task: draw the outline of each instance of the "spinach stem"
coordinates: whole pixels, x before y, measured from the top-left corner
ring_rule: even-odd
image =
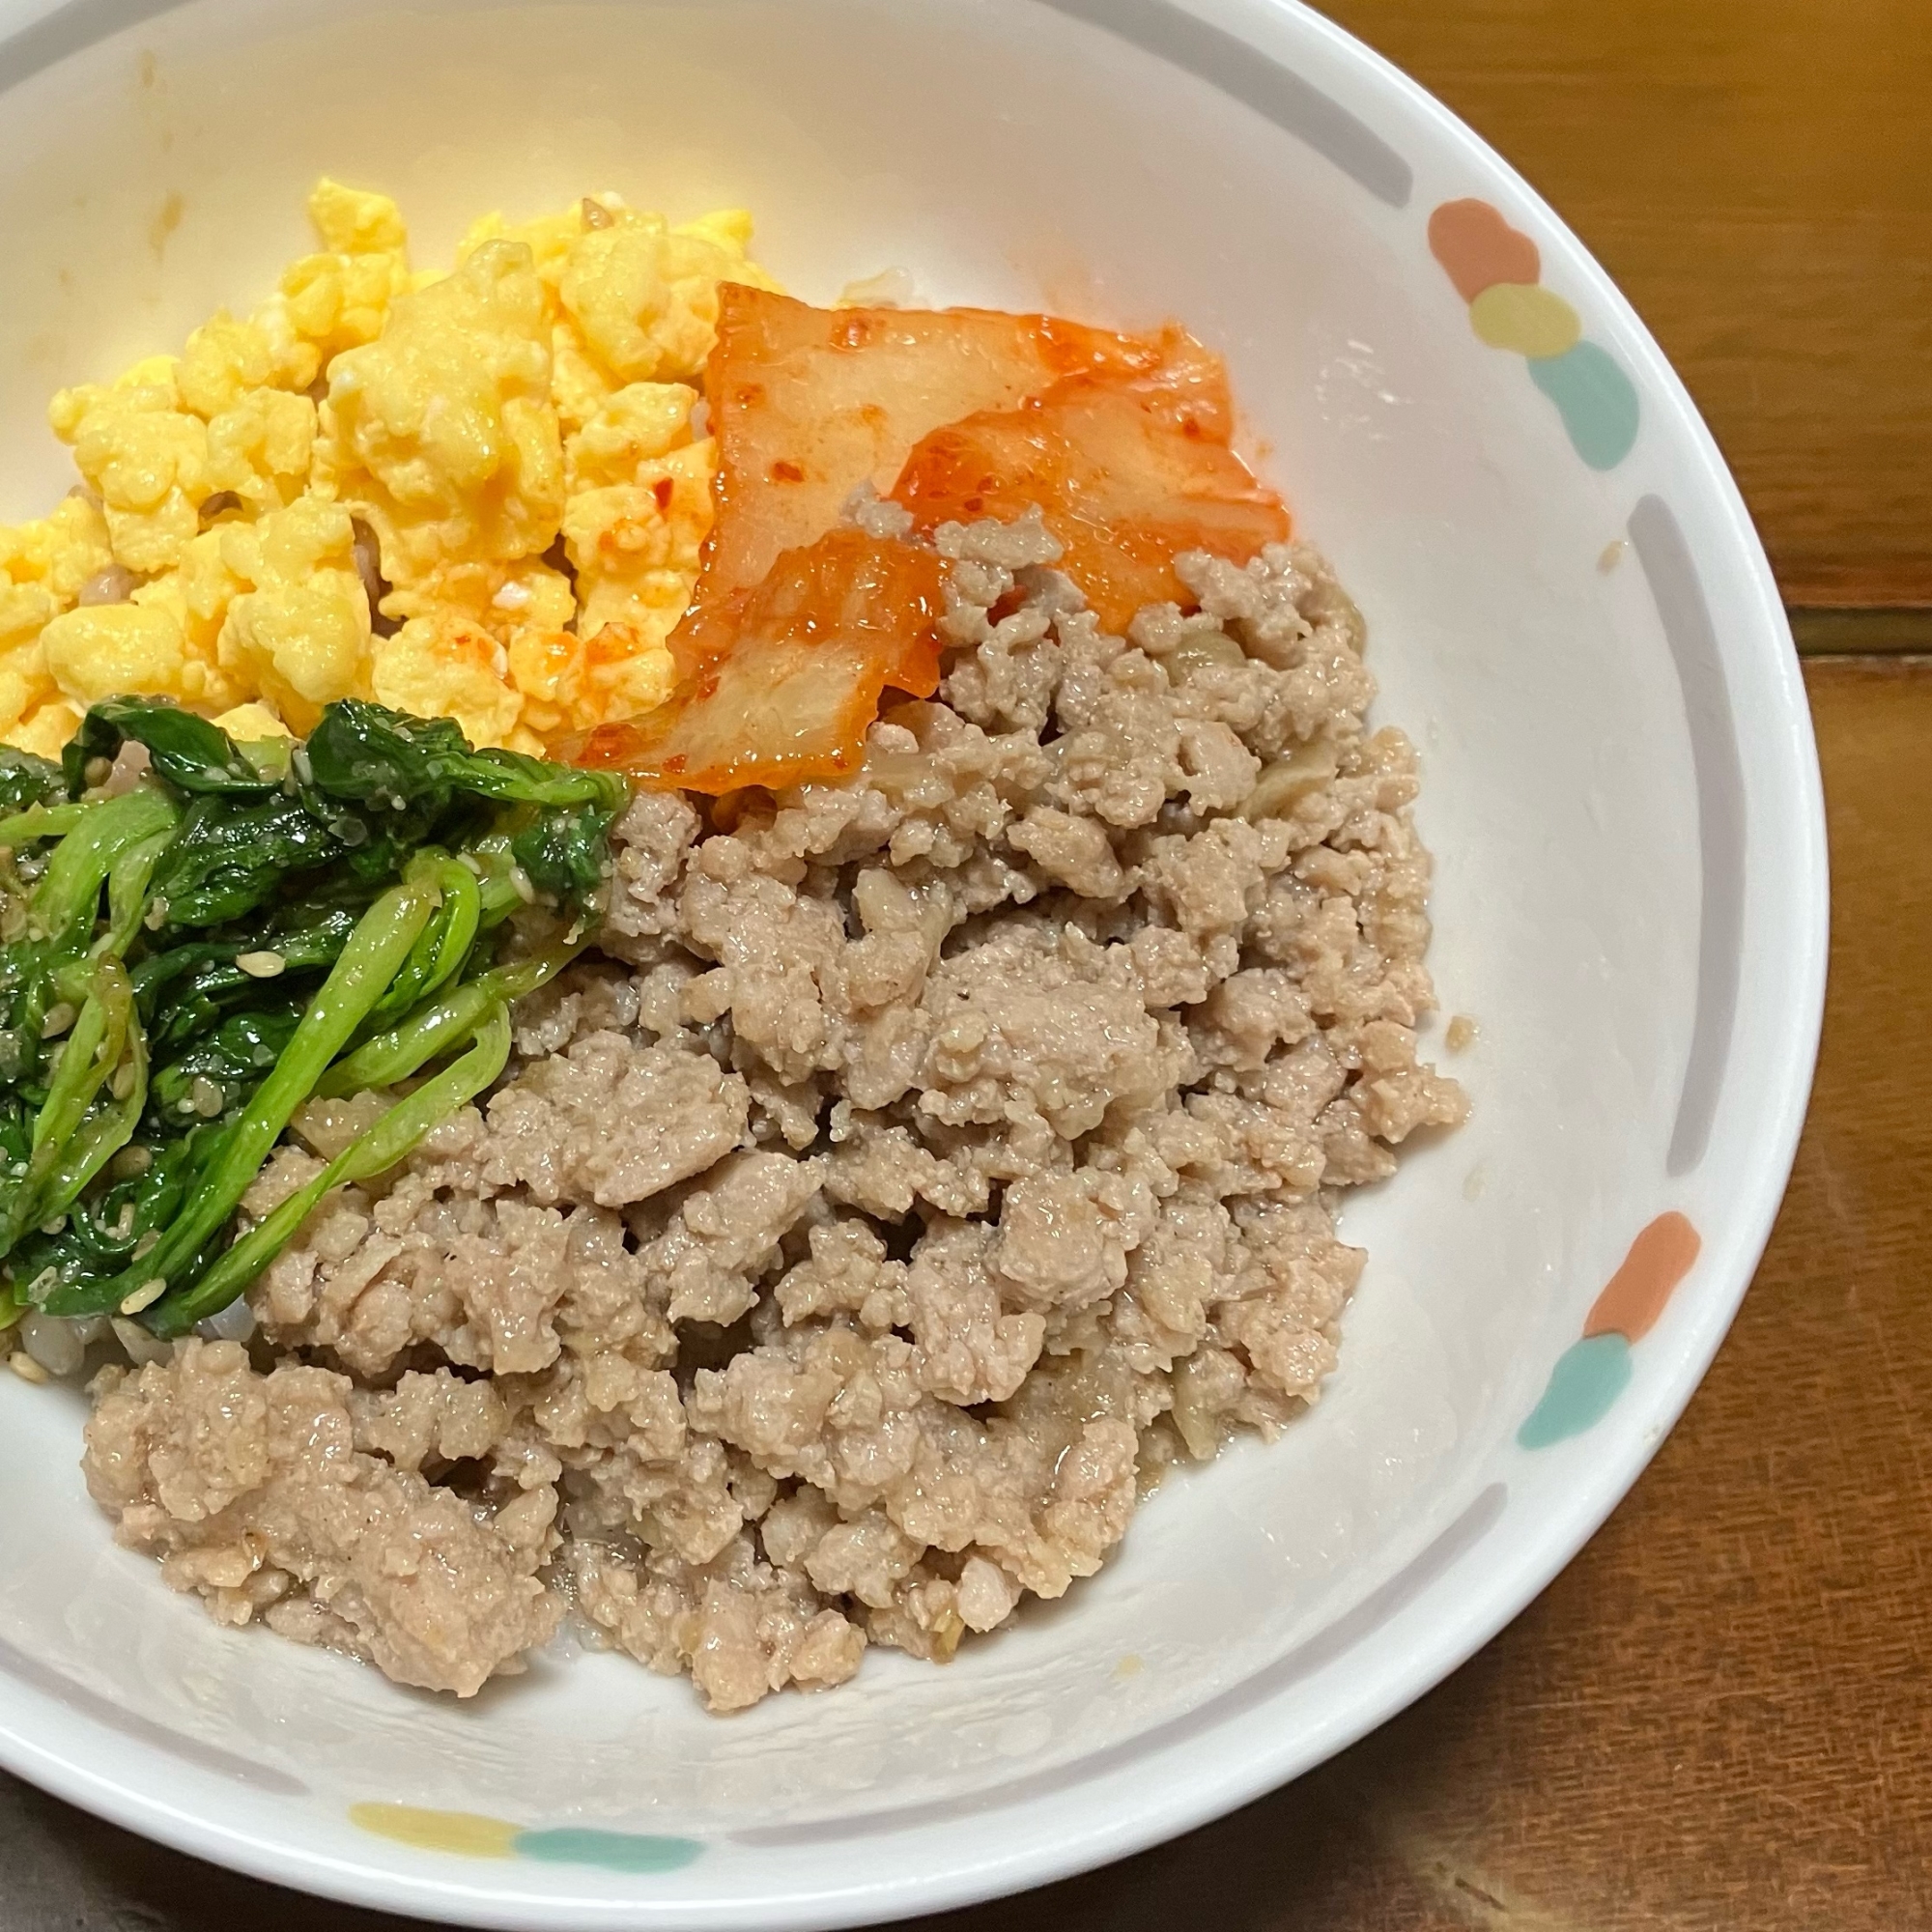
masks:
[[[402,965],[439,902],[433,880],[412,864],[402,882],[382,894],[365,913],[287,1045],[242,1115],[224,1130],[220,1151],[156,1247],[122,1274],[102,1281],[56,1287],[45,1304],[50,1312],[68,1315],[103,1312],[157,1279],[185,1287],[184,1269],[233,1212],[295,1111]]]
[[[327,1193],[336,1186],[370,1178],[397,1164],[430,1129],[495,1081],[507,1063],[512,1033],[506,1008],[499,1001],[480,1019],[468,1051],[393,1106],[320,1172],[215,1261],[193,1288],[159,1300],[148,1317],[151,1328],[164,1336],[180,1335],[234,1301],[286,1245]]]
[[[510,965],[490,969],[465,984],[423,1003],[393,1029],[368,1039],[329,1069],[318,1085],[316,1092],[326,1097],[340,1097],[365,1089],[391,1087],[465,1038],[493,1005],[511,1003],[544,984],[573,959],[582,947],[555,950]]]
[[[90,936],[101,887],[124,852],[161,833],[171,833],[180,814],[163,793],[138,788],[113,799],[72,808],[55,808],[39,814],[33,811],[0,823],[0,843],[10,842],[10,830],[39,815],[52,820],[71,810],[80,814],[49,857],[45,872],[32,895],[32,910],[50,937],[60,937],[84,924],[84,934]],[[50,836],[44,831],[26,836]]]

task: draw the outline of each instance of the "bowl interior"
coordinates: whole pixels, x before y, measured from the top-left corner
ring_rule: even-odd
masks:
[[[1475,1118],[1347,1208],[1343,1231],[1371,1253],[1331,1390],[1276,1446],[1243,1446],[1155,1493],[1106,1573],[941,1671],[877,1652],[836,1697],[781,1697],[727,1722],[702,1717],[689,1689],[606,1656],[544,1663],[463,1708],[399,1691],[355,1664],[214,1626],[112,1544],[78,1481],[79,1399],[0,1378],[0,1430],[15,1475],[0,1523],[0,1747],[20,1770],[192,1848],[355,1897],[504,1922],[818,1922],[930,1904],[1091,1860],[1184,1824],[1314,1761],[1446,1668],[1539,1588],[1640,1468],[1723,1331],[1781,1185],[1815,1023],[1820,875],[1810,753],[1761,561],[1722,469],[1647,336],[1566,233],[1474,138],[1310,14],[1255,0],[1193,14],[1021,0],[417,7],[206,0],[166,11],[80,0],[0,46],[0,227],[13,271],[0,318],[0,516],[35,515],[72,480],[43,421],[50,391],[173,347],[217,304],[248,305],[306,243],[301,196],[322,171],[396,194],[424,266],[479,212],[534,213],[606,185],[679,218],[726,203],[755,212],[760,259],[809,298],[890,267],[908,270],[923,300],[1038,307],[1133,327],[1177,318],[1228,356],[1252,450],[1369,613],[1380,708],[1423,752],[1421,823],[1437,858],[1434,969],[1445,1012],[1474,1016],[1477,1043],[1446,1061],[1473,1092]],[[1540,243],[1542,285],[1574,310],[1636,404],[1634,445],[1614,456],[1551,400],[1549,368],[1484,343],[1429,240],[1431,211],[1476,196]],[[1518,1437],[1637,1233],[1668,1210],[1689,1216],[1703,1250],[1649,1335],[1623,1333],[1626,1389],[1590,1433],[1534,1449]],[[371,1802],[627,1835],[490,1867],[359,1831],[349,1807]],[[1709,1107],[1679,1132],[1695,1034]],[[1613,1329],[1575,1375],[1617,1379]]]

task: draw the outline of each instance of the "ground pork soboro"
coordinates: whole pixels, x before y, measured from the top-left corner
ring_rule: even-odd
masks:
[[[1208,1458],[1234,1429],[1273,1434],[1318,1396],[1363,1257],[1333,1232],[1337,1190],[1387,1175],[1406,1135],[1462,1119],[1463,1094],[1417,1059],[1429,867],[1410,821],[1416,761],[1398,731],[1367,732],[1361,620],[1312,551],[1280,546],[1244,569],[1200,554],[1177,562],[1199,609],[1151,608],[1109,637],[1053,568],[1058,548],[1037,520],[938,532],[950,569],[948,674],[937,697],[886,712],[856,782],[718,800],[640,796],[619,825],[601,952],[522,1005],[514,1074],[484,1103],[442,1123],[394,1176],[330,1197],[254,1290],[255,1361],[232,1344],[186,1344],[170,1363],[104,1381],[90,1435],[89,1482],[129,1541],[223,1616],[354,1649],[404,1681],[468,1692],[551,1632],[566,1593],[608,1640],[660,1672],[688,1672],[716,1710],[849,1678],[869,1642],[934,1659],[1097,1569],[1127,1528],[1139,1490],[1175,1458]],[[258,1215],[314,1172],[347,1125],[319,1110],[249,1198]]]
[[[158,1555],[170,1583],[200,1591],[218,1619],[239,1624],[260,1617],[283,1634],[354,1650],[401,1682],[469,1695],[555,1631],[560,1607],[535,1574],[547,1554],[555,1492],[539,1488],[484,1513],[420,1474],[421,1467],[486,1453],[503,1425],[502,1406],[489,1387],[423,1375],[405,1376],[394,1390],[369,1396],[324,1369],[287,1364],[258,1376],[238,1343],[187,1341],[169,1363],[103,1373],[87,1434],[86,1471],[92,1494],[117,1516],[120,1541]]]

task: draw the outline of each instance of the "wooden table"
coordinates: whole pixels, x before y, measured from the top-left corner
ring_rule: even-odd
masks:
[[[1564,212],[1642,309],[1710,416],[1751,499],[1804,644],[1830,803],[1835,901],[1832,991],[1816,1095],[1783,1215],[1752,1293],[1706,1384],[1634,1493],[1559,1580],[1495,1642],[1422,1703],[1319,1774],[1178,1843],[1025,1899],[924,1921],[926,1932],[1167,1932],[1210,1918],[1226,1932],[1914,1932],[1932,1925],[1932,664],[1909,653],[1932,648],[1932,3],[1903,0],[1335,0],[1330,11],[1422,79],[1499,145]],[[11,1932],[192,1931],[256,1918],[294,1931],[368,1932],[398,1922],[302,1900],[193,1864],[0,1777],[0,1926]]]

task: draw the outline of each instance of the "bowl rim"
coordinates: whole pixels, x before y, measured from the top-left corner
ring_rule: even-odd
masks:
[[[179,1809],[164,1792],[114,1776],[47,1742],[57,1725],[16,1726],[20,1701],[0,1678],[0,1767],[116,1824],[229,1868],[350,1904],[451,1922],[510,1928],[731,1926],[804,1932],[952,1909],[1063,1879],[1146,1849],[1220,1817],[1314,1768],[1396,1716],[1495,1637],[1572,1560],[1635,1483],[1694,1393],[1732,1322],[1771,1233],[1804,1124],[1822,1023],[1829,936],[1829,886],[1823,794],[1804,681],[1770,565],[1735,480],[1687,389],[1630,302],[1547,201],[1483,138],[1393,64],[1301,0],[1034,0],[1093,27],[1123,33],[1127,17],[1179,14],[1236,43],[1246,60],[1288,72],[1267,43],[1290,40],[1391,122],[1424,128],[1437,149],[1536,228],[1536,240],[1608,322],[1682,459],[1684,474],[1750,596],[1726,608],[1726,631],[1746,655],[1759,720],[1737,739],[1755,769],[1785,785],[1797,838],[1779,854],[1784,918],[1796,944],[1783,962],[1778,1027],[1787,1039],[1770,1101],[1751,1122],[1749,1179],[1731,1208],[1723,1261],[1704,1277],[1667,1373],[1650,1378],[1640,1422],[1624,1453],[1599,1459],[1563,1507],[1547,1507],[1480,1576],[1461,1579],[1460,1614],[1414,1626],[1406,1653],[1370,1693],[1337,1700],[1323,1721],[1270,1734],[1264,1721],[1270,1697],[1137,1761],[1114,1806],[1093,1802],[1100,1776],[1071,1783],[1020,1832],[983,1832],[940,1866],[775,1896],[748,1889],[731,1898],[598,1898],[415,1877]],[[188,0],[0,0],[0,55],[40,41],[35,71]],[[1149,1762],[1184,1762],[1184,1777],[1148,1777]]]

